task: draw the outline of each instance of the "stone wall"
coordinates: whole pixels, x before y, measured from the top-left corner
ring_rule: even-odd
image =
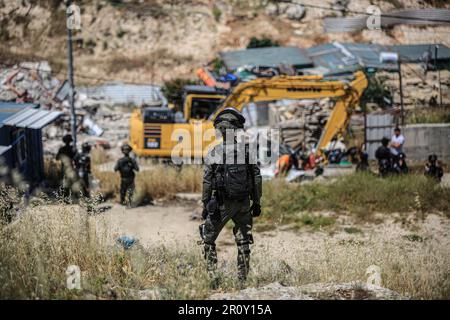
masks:
[[[404,147],[404,151],[408,159],[412,160],[423,161],[427,159],[429,154],[435,153],[439,159],[447,163],[450,161],[450,123],[446,123],[444,124],[418,124],[408,125],[402,130],[406,140]]]

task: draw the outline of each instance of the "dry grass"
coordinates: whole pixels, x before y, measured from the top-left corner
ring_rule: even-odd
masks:
[[[29,209],[16,221],[0,230],[0,298],[51,299],[79,299],[88,298],[119,299],[136,298],[136,290],[155,289],[155,298],[168,299],[181,299],[185,298],[202,299],[212,294],[199,247],[188,246],[184,247],[159,246],[145,249],[138,245],[126,251],[114,244],[115,233],[103,220],[87,215],[80,206],[56,205],[45,205]],[[310,241],[291,248],[292,252],[288,262],[270,254],[265,248],[255,248],[248,286],[259,286],[278,281],[286,285],[297,285],[319,282],[335,282],[364,281],[368,278],[365,273],[368,266],[375,264],[381,267],[383,286],[413,298],[435,299],[450,298],[450,280],[449,273],[450,257],[448,245],[432,240],[413,242],[402,237],[395,238],[389,233],[378,233],[362,241],[343,240],[327,237],[320,241]],[[221,290],[229,292],[238,289],[234,263],[220,266]],[[66,270],[69,265],[79,265],[82,276],[82,290],[67,290],[66,285]]]
[[[388,288],[408,297],[420,299],[450,299],[450,250],[447,244],[432,239],[422,242],[412,242],[404,238],[392,235],[386,232],[372,235],[366,239],[360,240],[361,236],[351,236],[346,240],[325,236],[320,240],[301,241],[289,262],[271,257],[267,250],[261,249],[253,266],[253,281],[258,285],[278,281],[287,285],[300,285],[312,283],[342,283],[354,281],[365,282],[368,276],[365,272],[369,266],[376,265],[381,268],[382,286]]]
[[[200,192],[202,187],[202,167],[193,165],[189,166],[186,165],[181,168],[177,168],[164,165],[154,165],[142,168],[142,171],[137,173],[135,182],[136,186],[135,199],[136,204],[144,203],[151,199],[165,198],[170,197],[180,192]],[[111,171],[103,171],[95,170],[94,175],[100,182],[100,192],[106,196],[111,195],[118,196],[120,187],[120,179],[119,174]]]

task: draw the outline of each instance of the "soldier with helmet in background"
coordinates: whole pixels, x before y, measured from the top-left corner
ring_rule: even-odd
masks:
[[[438,158],[436,154],[432,154],[428,156],[428,161],[425,166],[425,175],[434,179],[438,182],[440,182],[444,174],[443,168],[439,165]]]
[[[122,205],[131,205],[133,195],[135,187],[135,182],[134,184],[135,176],[135,172],[140,171],[136,160],[129,156],[132,150],[132,148],[128,144],[124,144],[121,148],[121,150],[124,155],[121,159],[118,160],[114,168],[114,171],[119,171],[121,179],[120,192],[120,201]]]
[[[91,160],[90,156],[91,146],[87,141],[82,144],[82,150],[81,154],[77,154],[75,162],[77,166],[79,177],[81,179],[82,189],[83,196],[88,197],[90,196],[90,184],[91,164]]]
[[[58,151],[55,159],[61,161],[61,165],[63,180],[62,186],[63,188],[63,195],[66,199],[72,190],[78,179],[75,162],[76,160],[76,150],[72,144],[73,140],[71,135],[67,134],[62,138],[64,145]]]
[[[244,127],[245,119],[239,111],[233,108],[226,108],[218,114],[214,122],[215,129],[221,132],[223,143],[214,147],[207,156],[204,172],[202,201],[204,207],[202,217],[206,220],[200,227],[200,232],[204,246],[204,254],[209,272],[214,275],[217,263],[217,257],[215,241],[226,223],[231,219],[234,224],[233,232],[238,251],[237,259],[238,277],[242,285],[245,281],[249,272],[250,254],[250,246],[253,242],[252,231],[252,217],[258,217],[261,213],[260,200],[262,192],[262,180],[259,167],[255,161],[250,161],[248,146],[244,144],[244,150],[237,150],[240,142],[237,141],[235,133]],[[245,157],[244,161],[235,161],[240,155]],[[229,152],[230,148],[234,152]]]

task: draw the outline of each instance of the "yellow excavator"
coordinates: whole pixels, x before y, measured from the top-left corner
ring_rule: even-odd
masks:
[[[166,158],[171,157],[173,150],[185,136],[193,137],[189,143],[191,149],[187,154],[192,157],[203,157],[211,144],[215,141],[215,135],[206,137],[201,134],[213,128],[213,120],[220,111],[228,107],[233,107],[241,111],[247,104],[254,102],[271,101],[285,99],[313,99],[330,98],[336,101],[322,133],[316,149],[318,153],[338,134],[344,134],[349,122],[351,113],[358,104],[362,94],[368,84],[367,79],[363,72],[358,71],[349,78],[333,79],[325,79],[321,76],[310,75],[304,76],[280,76],[269,78],[260,78],[237,85],[229,94],[216,88],[203,86],[186,86],[184,94],[184,106],[182,114],[169,108],[148,107],[134,110],[130,122],[130,143],[136,156]]]

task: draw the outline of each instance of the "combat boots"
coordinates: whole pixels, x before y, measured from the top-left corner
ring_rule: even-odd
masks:
[[[204,256],[207,263],[207,270],[209,271],[213,271],[216,269],[217,263],[218,262],[216,249],[215,245],[207,244],[205,242],[204,247]]]
[[[245,244],[243,245],[239,245],[238,247],[237,264],[238,274],[238,278],[242,285],[243,284],[244,284],[247,278],[249,270],[250,264],[249,266],[250,258],[250,246],[249,244]]]

